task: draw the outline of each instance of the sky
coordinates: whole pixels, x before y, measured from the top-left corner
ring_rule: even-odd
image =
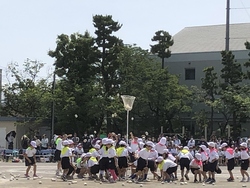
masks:
[[[53,71],[53,64],[55,60],[47,55],[48,51],[55,49],[57,36],[61,34],[84,33],[87,29],[93,37],[95,36],[92,18],[95,14],[108,15],[112,15],[113,19],[123,25],[121,29],[114,34],[122,40],[126,44],[135,44],[144,49],[149,49],[152,43],[151,39],[157,30],[164,30],[168,32],[173,36],[185,27],[226,24],[226,0],[0,0],[0,69],[3,69],[3,83],[7,82],[6,68],[10,62],[17,62],[20,66],[27,58],[45,63],[45,67],[40,74],[41,77],[45,77]],[[250,0],[231,0],[230,5],[230,23],[250,23]]]

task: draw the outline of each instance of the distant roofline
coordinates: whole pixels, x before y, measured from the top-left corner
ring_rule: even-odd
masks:
[[[212,24],[210,25],[202,25],[192,26],[184,27],[183,29],[187,28],[202,27],[207,27],[220,26],[224,26],[227,24],[214,24],[216,25]],[[250,22],[244,22],[242,23],[232,23],[229,25],[239,25],[246,24],[250,24]],[[176,35],[178,33],[177,31]]]

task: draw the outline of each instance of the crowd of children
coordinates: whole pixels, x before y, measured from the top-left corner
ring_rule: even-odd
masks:
[[[76,173],[78,178],[82,178],[88,176],[88,179],[114,183],[117,181],[127,180],[133,182],[149,181],[148,176],[149,170],[153,175],[154,179],[165,182],[178,181],[177,172],[178,165],[180,168],[180,182],[189,181],[190,169],[195,183],[207,183],[212,184],[216,182],[216,173],[221,173],[219,165],[222,161],[227,167],[229,175],[228,182],[234,181],[233,170],[239,159],[241,165],[240,170],[242,177],[242,182],[250,181],[249,174],[247,173],[250,157],[249,158],[248,146],[246,142],[241,143],[238,149],[232,148],[225,141],[218,148],[216,142],[208,142],[207,145],[202,144],[198,146],[194,144],[188,146],[177,145],[171,148],[167,147],[167,137],[161,137],[158,143],[148,141],[132,136],[132,140],[128,141],[106,138],[100,139],[93,143],[92,147],[89,151],[84,153],[80,146],[75,144],[72,140],[68,139],[66,135],[55,137],[56,150],[55,155],[55,161],[57,161],[57,168],[56,175],[61,177],[65,182],[69,179],[73,179]],[[36,178],[36,165],[35,152],[36,144],[33,140],[25,153],[25,164],[27,168],[25,176],[27,177],[31,166],[34,166],[34,175]]]

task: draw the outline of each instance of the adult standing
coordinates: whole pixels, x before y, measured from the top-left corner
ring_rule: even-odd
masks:
[[[43,134],[41,141],[41,149],[46,150],[44,149],[48,149],[48,143],[49,141],[47,137],[46,138],[46,134]]]

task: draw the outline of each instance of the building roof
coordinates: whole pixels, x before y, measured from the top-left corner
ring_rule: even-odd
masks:
[[[201,26],[191,27],[187,27],[182,30],[173,36],[174,41],[174,45],[170,49],[172,54],[177,53],[181,53],[204,52],[212,52],[225,50],[226,24],[222,25]],[[229,45],[229,49],[232,51],[242,50],[246,50],[244,43],[247,41],[250,41],[250,23],[242,23],[238,24],[230,24],[230,30],[229,34],[230,38]]]

